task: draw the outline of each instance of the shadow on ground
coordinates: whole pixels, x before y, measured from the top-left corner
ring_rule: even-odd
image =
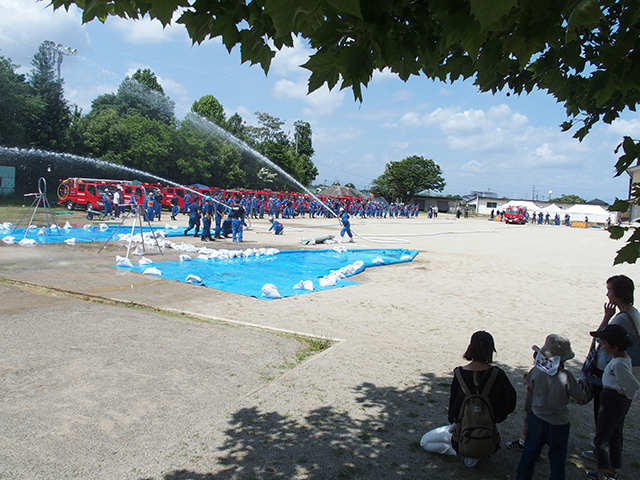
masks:
[[[361,415],[356,416],[327,406],[311,411],[301,420],[292,419],[275,412],[262,412],[256,407],[241,409],[235,413],[225,434],[226,440],[209,472],[179,470],[163,475],[162,480],[342,479],[421,478],[437,479],[463,478],[486,479],[514,479],[519,457],[519,453],[502,449],[493,457],[483,461],[473,470],[464,466],[458,458],[429,454],[421,449],[418,442],[424,432],[446,423],[451,377],[438,377],[431,374],[423,374],[419,382],[406,388],[380,387],[365,382],[355,389],[354,396],[361,408]],[[523,418],[521,378],[525,370],[504,368],[519,394],[518,406],[507,422],[511,426],[502,428],[503,441],[518,432]],[[544,453],[536,469],[538,478],[548,478],[547,462]],[[569,461],[566,478],[583,478],[585,474]],[[591,408],[572,406],[572,413],[578,409],[577,415],[589,419]],[[576,439],[577,445],[583,445],[583,439]]]

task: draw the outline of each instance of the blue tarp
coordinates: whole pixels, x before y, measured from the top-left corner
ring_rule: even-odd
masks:
[[[335,286],[320,287],[319,279],[335,271],[359,261],[363,262],[365,267],[379,266],[412,261],[419,252],[415,250],[397,249],[355,249],[340,253],[330,250],[305,250],[283,251],[275,255],[268,255],[226,259],[206,259],[196,258],[191,261],[170,261],[141,265],[137,264],[132,267],[114,266],[141,273],[151,266],[161,271],[163,278],[185,282],[188,275],[194,275],[200,278],[204,286],[233,293],[265,299],[262,295],[262,287],[266,284],[272,284],[276,286],[279,293],[282,297],[311,293],[307,290],[294,289],[294,285],[302,281],[312,280],[315,291],[357,284],[347,280],[339,280]]]
[[[100,229],[99,225],[90,225],[85,228],[81,227],[73,227],[56,229],[47,227],[35,228],[30,229],[26,238],[35,240],[39,244],[64,243],[65,240],[75,238],[77,243],[84,242],[104,242],[110,237],[117,227],[117,225],[108,225],[108,228]],[[23,239],[25,234],[26,228],[18,228],[14,233],[12,229],[0,229],[0,239],[9,236],[15,237],[16,243]],[[164,231],[166,237],[183,236],[184,228],[174,229],[167,229],[163,226],[158,225],[152,228],[156,233],[160,230]],[[123,225],[111,239],[117,241],[119,234],[131,234],[131,226]],[[135,230],[134,234],[140,234],[140,228],[138,225]],[[142,228],[145,233],[151,230],[146,226]],[[44,235],[38,233],[42,231]]]

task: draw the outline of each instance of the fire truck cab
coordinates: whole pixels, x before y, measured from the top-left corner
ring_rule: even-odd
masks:
[[[526,209],[518,206],[509,206],[505,212],[504,219],[505,223],[525,224],[525,219]]]
[[[112,193],[122,181],[115,180],[111,180],[84,178],[70,178],[62,181],[58,188],[58,192],[59,204],[64,204],[68,210],[72,211],[77,206],[81,206],[87,210],[96,209],[102,209],[104,206],[103,197],[105,193],[105,189],[109,187]]]

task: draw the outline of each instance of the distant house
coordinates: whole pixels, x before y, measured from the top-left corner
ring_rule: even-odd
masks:
[[[420,211],[427,211],[432,206],[437,206],[439,212],[445,212],[454,213],[461,202],[461,198],[457,197],[443,196],[435,196],[424,194],[418,194],[413,197],[410,204],[417,204]]]

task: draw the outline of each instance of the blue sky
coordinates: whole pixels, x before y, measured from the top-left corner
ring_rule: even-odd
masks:
[[[495,192],[501,196],[531,199],[533,190],[538,198],[575,193],[588,200],[598,197],[608,202],[628,194],[628,175],[613,179],[614,150],[624,135],[640,138],[640,116],[630,111],[611,125],[598,125],[581,144],[558,127],[565,118],[564,109],[549,96],[538,92],[522,97],[482,94],[469,82],[446,84],[416,77],[405,83],[389,72],[377,72],[363,95],[363,104],[356,102],[350,90],[322,90],[306,95],[307,71],[300,68],[310,53],[303,42],[296,42],[296,47],[278,53],[267,77],[259,67],[241,63],[238,49],[229,54],[218,38],[193,47],[184,28],[177,24],[164,29],[157,22],[114,19],[82,25],[79,10],[53,12],[46,1],[24,0],[0,0],[0,55],[10,58],[25,73],[30,70],[32,56],[43,41],[48,40],[77,49],[77,56],[65,58],[62,67],[66,98],[88,112],[92,99],[101,94],[115,91],[123,79],[140,68],[150,68],[157,76],[166,93],[176,102],[176,116],[182,120],[194,101],[207,94],[214,95],[224,107],[228,116],[237,111],[249,124],[255,124],[254,111],[265,112],[286,121],[285,130],[290,131],[295,120],[309,121],[313,130],[314,160],[319,172],[316,182],[350,182],[363,189],[383,172],[386,163],[417,155],[432,159],[441,166],[447,184],[443,193],[464,195],[474,190]]]

